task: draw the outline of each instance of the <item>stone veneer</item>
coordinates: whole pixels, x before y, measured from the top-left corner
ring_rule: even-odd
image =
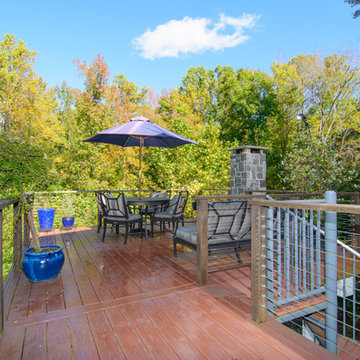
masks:
[[[249,190],[262,192],[266,190],[266,155],[264,151],[269,149],[267,147],[251,146],[248,145],[227,149],[233,153],[230,157],[230,171],[231,193],[233,195],[239,195],[244,194]]]

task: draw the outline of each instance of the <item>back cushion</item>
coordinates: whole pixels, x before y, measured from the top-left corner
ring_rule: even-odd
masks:
[[[208,209],[208,235],[209,239],[212,237],[219,235],[227,235],[234,239],[239,237],[239,235],[243,236],[242,231],[244,221],[248,219],[247,202],[245,201],[232,201],[230,202],[209,202]]]

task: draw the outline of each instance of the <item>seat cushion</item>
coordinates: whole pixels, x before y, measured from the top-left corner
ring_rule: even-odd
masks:
[[[129,214],[129,220],[132,221],[140,221],[142,217],[140,214]]]
[[[154,213],[153,218],[154,220],[163,221],[170,221],[175,220],[180,217],[172,214],[170,214],[166,212],[157,212],[159,213]]]
[[[174,237],[181,240],[192,244],[195,245],[197,244],[197,240],[196,225],[192,226],[182,226],[178,228]],[[217,244],[225,243],[234,242],[229,235],[225,235],[223,234],[218,236],[214,236],[213,238],[208,241],[209,246]]]
[[[184,226],[178,227],[175,234],[175,238],[178,238],[189,243],[196,245],[196,239],[197,235],[196,230],[196,225],[192,226]]]
[[[129,218],[127,219],[126,217],[122,216],[105,216],[105,219],[109,222],[117,222],[122,223],[140,221],[141,219],[141,215],[137,214],[129,214]]]

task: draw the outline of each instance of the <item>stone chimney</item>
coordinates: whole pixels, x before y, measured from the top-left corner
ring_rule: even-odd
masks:
[[[227,149],[232,152],[230,159],[230,171],[231,191],[231,195],[240,195],[244,194],[249,190],[262,192],[266,191],[266,155],[264,151],[269,149],[267,147],[251,146],[248,145]]]

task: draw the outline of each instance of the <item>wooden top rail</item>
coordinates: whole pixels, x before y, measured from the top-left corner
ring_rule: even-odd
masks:
[[[356,214],[360,214],[360,205],[354,205],[332,204],[306,203],[301,201],[297,202],[298,201],[283,201],[261,200],[250,200],[249,203],[250,205],[270,207],[291,208],[303,209],[312,210],[329,211],[345,213]]]
[[[18,199],[8,199],[4,200],[0,200],[0,210],[2,210],[11,205],[18,202],[20,200]]]
[[[264,198],[264,195],[227,195],[223,194],[225,195],[207,195],[202,196],[196,195],[191,198],[197,201],[198,200],[223,200],[233,200],[237,199],[244,200],[255,199],[260,198]]]
[[[17,198],[5,199],[0,199],[0,210],[2,210],[9,206],[13,204],[19,203],[20,202],[20,198],[23,197],[27,198],[33,194],[34,193],[24,193],[24,194]]]

